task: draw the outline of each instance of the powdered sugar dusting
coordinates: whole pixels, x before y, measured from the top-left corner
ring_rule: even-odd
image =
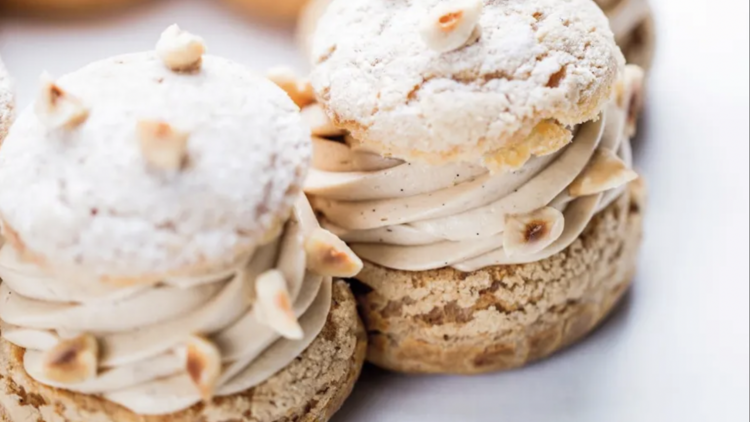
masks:
[[[92,111],[85,123],[74,129],[46,129],[30,109],[23,112],[0,152],[0,216],[16,231],[27,248],[45,259],[49,266],[67,267],[108,277],[128,277],[175,272],[183,268],[232,260],[238,250],[251,250],[277,223],[285,221],[300,189],[310,157],[309,133],[290,99],[272,83],[227,60],[207,56],[199,73],[174,73],[151,52],[118,57],[95,63],[57,81],[60,87],[81,99]],[[136,133],[139,119],[161,120],[189,134],[186,165],[177,172],[151,167],[144,157]]]
[[[481,35],[477,42],[447,53],[439,53],[426,46],[420,36],[420,23],[430,9],[448,0],[335,0],[321,21],[314,42],[312,83],[322,103],[334,120],[377,151],[413,161],[439,162],[460,160],[477,161],[484,155],[508,145],[527,135],[536,124],[549,118],[564,124],[575,124],[595,118],[608,99],[624,61],[603,13],[592,0],[485,0],[479,24]]]

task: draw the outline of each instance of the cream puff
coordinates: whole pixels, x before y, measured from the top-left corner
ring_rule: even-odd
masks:
[[[591,0],[528,0],[486,1],[476,0],[375,2],[368,0],[342,0],[331,3],[314,40],[312,84],[319,102],[303,108],[314,134],[313,168],[304,187],[324,227],[342,237],[365,262],[355,290],[370,338],[368,360],[382,367],[401,372],[475,374],[517,367],[542,358],[582,338],[606,317],[632,282],[640,240],[643,190],[632,167],[629,139],[634,130],[633,105],[639,97],[643,72],[635,66],[626,66],[604,13]]]
[[[364,361],[366,339],[350,288],[332,278],[356,275],[362,263],[340,239],[320,227],[301,189],[311,155],[310,134],[293,102],[277,86],[229,60],[205,55],[204,40],[174,26],[165,31],[154,51],[120,56],[94,63],[57,80],[45,76],[35,105],[21,114],[0,151],[0,214],[4,241],[0,250],[0,400],[2,421],[100,421],[127,422],[328,420],[350,392]]]

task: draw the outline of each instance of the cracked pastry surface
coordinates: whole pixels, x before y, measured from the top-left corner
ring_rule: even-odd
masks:
[[[199,73],[178,73],[165,66],[154,51],[111,58],[90,65],[55,82],[63,95],[46,96],[55,100],[54,107],[41,110],[44,119],[70,118],[76,107],[89,111],[85,121],[73,130],[49,129],[31,108],[19,116],[14,132],[7,138],[0,156],[0,211],[6,228],[23,234],[19,240],[26,251],[44,265],[83,271],[94,276],[125,279],[149,275],[155,278],[192,268],[201,270],[233,263],[237,256],[248,253],[269,230],[280,227],[279,215],[286,219],[300,191],[310,154],[309,133],[301,123],[296,106],[273,84],[248,72],[244,67],[216,57],[205,56]],[[160,171],[144,160],[139,143],[139,121],[169,121],[172,130],[189,133],[184,168],[178,172]],[[19,180],[37,180],[31,187]]]
[[[495,163],[513,155],[513,148],[530,142],[541,133],[560,140],[568,135],[564,127],[593,119],[608,100],[621,71],[624,61],[602,12],[593,2],[586,0],[485,1],[477,27],[481,34],[476,41],[444,54],[433,50],[423,40],[419,28],[438,1],[400,0],[386,3],[353,0],[332,2],[320,23],[313,44],[314,69],[311,78],[322,105],[335,124],[350,131],[353,136],[374,152],[415,162],[434,164],[467,160],[493,169]]]
[[[626,58],[628,63],[638,65],[645,70],[649,69],[653,58],[655,46],[655,31],[653,14],[648,0],[594,0],[602,8],[610,20],[610,24],[618,44],[621,48]],[[332,0],[309,0],[301,12],[298,20],[297,33],[298,44],[305,55],[309,57],[311,55],[313,35],[321,18]]]

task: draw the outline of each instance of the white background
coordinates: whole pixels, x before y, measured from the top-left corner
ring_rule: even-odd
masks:
[[[748,0],[653,0],[659,31],[658,57],[650,81],[647,113],[636,148],[637,164],[650,185],[650,202],[641,265],[632,294],[613,318],[585,342],[543,363],[509,373],[470,378],[450,377],[405,377],[368,369],[350,400],[336,418],[336,422],[454,422],[749,422],[749,284],[749,117]],[[30,104],[39,74],[45,69],[58,76],[95,60],[119,53],[150,49],[164,27],[175,22],[207,38],[212,53],[227,56],[260,70],[283,63],[305,71],[305,63],[295,49],[291,28],[275,28],[241,18],[208,0],[165,0],[113,17],[70,23],[29,21],[13,17],[0,18],[0,53],[17,81],[21,107]]]

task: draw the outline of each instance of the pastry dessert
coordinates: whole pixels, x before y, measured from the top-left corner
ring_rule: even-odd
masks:
[[[1,145],[7,134],[15,113],[15,101],[10,77],[1,58],[0,59],[0,145]]]
[[[631,166],[629,138],[634,129],[632,110],[644,74],[637,66],[626,67],[603,12],[590,0],[399,1],[341,0],[332,2],[315,37],[312,85],[320,101],[302,109],[314,132],[313,168],[304,187],[324,227],[341,236],[365,262],[355,291],[370,339],[369,360],[384,368],[404,372],[473,374],[517,367],[544,357],[583,337],[603,320],[631,284],[641,232],[642,189]]]
[[[655,42],[655,31],[652,13],[647,0],[595,0],[603,8],[610,19],[610,25],[615,34],[618,43],[622,49],[628,62],[640,66],[645,69],[649,68],[653,57]],[[299,16],[297,32],[298,41],[303,50],[307,55],[311,50],[312,37],[319,20],[332,0],[308,0]]]
[[[640,66],[645,69],[650,68],[653,58],[655,47],[655,30],[653,14],[647,0],[597,0],[609,18],[611,27],[615,35],[618,44],[621,48],[628,62]]]
[[[6,9],[23,12],[28,12],[37,14],[56,15],[86,14],[108,10],[112,10],[145,1],[146,0],[0,0],[0,9]]]
[[[224,0],[229,4],[258,17],[284,21],[293,21],[297,17],[307,0]]]
[[[276,86],[228,60],[204,55],[203,40],[174,27],[166,30],[155,51],[115,57],[88,66],[57,81],[45,79],[36,104],[20,116],[0,152],[0,207],[4,240],[0,253],[0,316],[2,335],[0,342],[0,420],[60,422],[255,421],[326,421],[350,392],[363,364],[367,341],[349,287],[331,277],[356,275],[362,264],[341,240],[319,226],[301,188],[310,159],[309,133],[293,103]]]

